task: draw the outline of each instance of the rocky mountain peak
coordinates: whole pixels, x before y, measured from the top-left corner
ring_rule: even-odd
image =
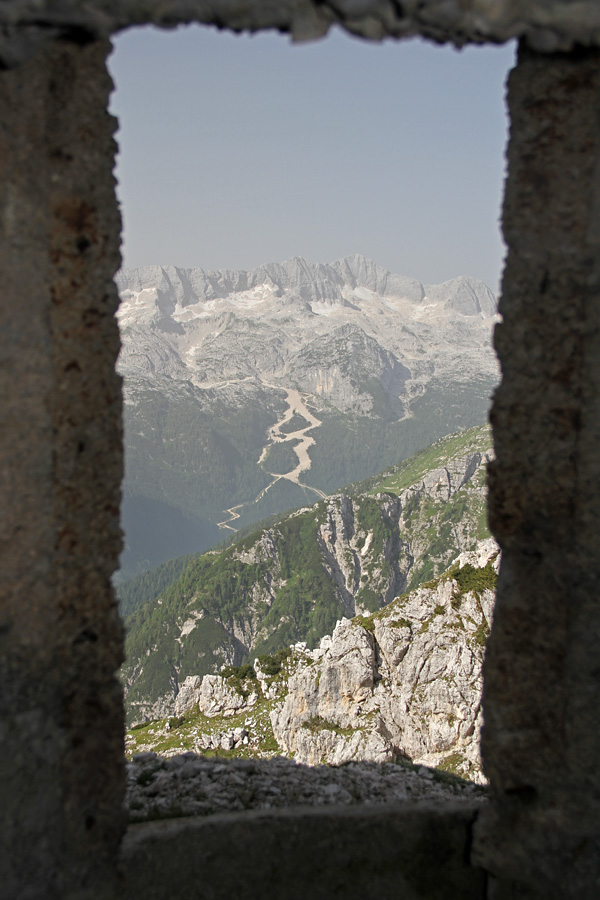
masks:
[[[200,555],[190,565],[183,581],[138,609],[128,620],[128,660],[124,672],[129,717],[162,714],[171,707],[186,676],[217,675],[221,663],[240,664],[252,657],[303,639],[314,648],[340,617],[375,615],[395,598],[442,572],[459,553],[470,549],[488,533],[485,518],[486,465],[490,457],[490,434],[484,427],[441,440],[422,455],[379,476],[375,484],[330,496],[307,508],[301,509],[217,552]]]
[[[495,315],[495,298],[489,289],[478,279],[462,276],[439,285],[424,285],[415,279],[392,273],[359,253],[328,264],[311,263],[301,257],[294,257],[281,263],[268,263],[250,271],[238,270],[207,271],[201,268],[190,269],[173,266],[152,266],[139,269],[121,269],[116,278],[123,304],[127,306],[144,291],[154,291],[161,311],[169,315],[177,308],[183,308],[225,299],[235,300],[237,295],[253,292],[255,301],[268,300],[288,294],[306,301],[331,305],[352,306],[355,301],[364,303],[368,298],[365,291],[383,299],[388,298],[419,304],[426,300],[466,316],[479,314],[488,317]]]
[[[494,317],[497,312],[497,301],[495,296],[487,286],[477,279],[467,276],[461,276],[437,285],[424,285],[425,301],[441,303],[445,309],[449,309],[459,313],[463,316],[471,316],[480,315],[486,317]]]

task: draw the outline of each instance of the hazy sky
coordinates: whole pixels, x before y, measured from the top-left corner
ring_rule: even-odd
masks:
[[[174,32],[137,28],[116,39],[110,65],[116,85],[112,108],[120,121],[117,175],[124,222],[124,265],[134,267],[151,264],[245,269],[298,255],[316,263],[360,252],[394,272],[437,283],[460,274],[476,275],[496,290],[504,251],[498,225],[502,188],[506,134],[504,82],[514,55],[514,47],[456,50],[415,42],[369,44],[337,33],[318,43],[294,45],[281,35],[237,36],[194,27]]]

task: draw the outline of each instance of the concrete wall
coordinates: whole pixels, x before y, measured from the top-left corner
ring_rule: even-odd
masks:
[[[119,507],[122,464],[119,379],[114,370],[119,342],[114,316],[118,296],[111,278],[119,263],[119,218],[114,197],[112,120],[105,111],[111,85],[103,63],[110,45],[100,42],[80,46],[60,41],[47,45],[40,57],[0,77],[0,262],[2,297],[0,308],[0,666],[0,893],[9,898],[114,897],[115,857],[124,825],[122,806],[124,782],[122,698],[115,674],[122,658],[122,630],[109,580],[120,553]]]
[[[167,27],[196,22],[237,31],[273,29],[290,33],[296,41],[319,38],[334,25],[371,40],[419,36],[442,43],[449,42],[461,46],[466,43],[504,42],[512,38],[525,38],[530,46],[545,52],[567,51],[578,45],[591,46],[600,44],[600,5],[595,0],[442,0],[289,0],[4,0],[0,5],[0,65],[11,66],[20,64],[43,44],[60,36],[76,40],[107,37],[119,30],[133,25],[152,24]]]
[[[418,823],[409,808],[392,813],[303,813],[151,827],[130,832],[124,845],[125,896],[166,896],[177,876],[193,887],[185,896],[223,897],[223,888],[248,898],[278,891],[289,870],[308,895],[353,897],[358,885],[378,885],[382,897],[486,896],[490,898],[595,898],[600,894],[598,696],[600,489],[600,62],[597,50],[575,47],[600,45],[600,5],[594,0],[419,0],[336,0],[332,2],[239,0],[9,0],[0,5],[0,64],[12,70],[0,72],[0,264],[2,291],[0,342],[0,780],[0,886],[9,899],[118,897],[118,852],[123,830],[123,713],[115,674],[122,657],[122,635],[109,582],[120,548],[118,512],[121,471],[120,390],[114,367],[118,346],[112,277],[119,264],[119,224],[112,177],[114,125],[106,111],[109,89],[103,36],[132,23],[200,21],[223,27],[290,30],[296,38],[315,37],[335,22],[366,36],[419,34],[456,43],[526,36],[510,85],[511,137],[504,223],[509,253],[496,341],[504,376],[492,410],[497,454],[490,499],[492,527],[504,551],[497,612],[485,669],[484,763],[492,784],[492,803],[476,823],[475,860],[488,874],[466,869],[471,829],[461,813],[425,809]],[[453,893],[442,894],[428,845],[437,833],[444,864]],[[242,894],[228,848],[232,843],[249,848]],[[384,839],[385,821],[399,849],[395,857]],[[278,863],[273,870],[259,854],[265,844]]]
[[[130,828],[123,846],[124,896],[129,900],[259,900],[266,897],[290,900],[366,900],[484,900],[486,878],[483,870],[470,865],[468,857],[475,807],[450,804],[445,808],[407,802],[401,805],[282,810],[215,816],[207,819],[177,820],[136,825]]]
[[[490,524],[503,549],[494,625],[484,664],[484,725],[482,753],[494,796],[493,808],[480,824],[479,860],[495,871],[544,887],[546,897],[588,898],[600,896],[600,730],[598,703],[600,688],[600,56],[596,49],[547,58],[523,47],[508,83],[511,130],[503,224],[508,251],[495,343],[502,366],[502,382],[494,400],[492,417],[497,457],[490,474]]]

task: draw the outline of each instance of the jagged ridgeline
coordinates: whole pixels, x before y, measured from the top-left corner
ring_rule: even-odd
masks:
[[[374,613],[399,595],[442,573],[457,555],[489,536],[486,512],[486,465],[491,455],[491,437],[487,425],[446,437],[397,467],[257,530],[226,548],[192,558],[168,588],[163,566],[157,572],[157,588],[148,572],[143,583],[138,579],[120,589],[122,601],[128,609],[138,606],[127,618],[127,659],[123,671],[129,722],[158,717],[170,713],[184,678],[218,672],[223,664],[239,666],[251,658],[303,641],[313,648],[340,618]]]

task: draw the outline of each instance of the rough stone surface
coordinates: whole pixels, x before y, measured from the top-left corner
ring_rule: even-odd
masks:
[[[102,42],[81,47],[57,41],[34,62],[0,76],[0,158],[4,175],[0,188],[0,268],[2,275],[0,390],[2,405],[0,428],[0,646],[0,881],[3,896],[45,900],[112,896],[115,854],[124,825],[121,807],[124,786],[122,700],[115,674],[122,657],[122,632],[110,583],[121,545],[119,525],[119,487],[121,476],[120,381],[114,371],[119,339],[113,315],[117,296],[111,279],[119,263],[118,242],[119,221],[113,186],[114,122],[105,111],[111,85],[103,62],[110,46]]]
[[[460,46],[466,43],[502,42],[523,36],[536,49],[546,52],[571,49],[576,45],[600,45],[600,8],[595,0],[471,0],[407,0],[401,3],[390,0],[285,0],[275,3],[270,0],[212,0],[172,0],[168,4],[161,0],[8,0],[0,5],[0,59],[5,66],[18,65],[46,42],[61,35],[80,40],[91,37],[104,37],[132,25],[152,24],[166,27],[195,22],[238,31],[277,30],[290,33],[296,41],[320,38],[335,23],[352,33],[371,40],[420,36],[439,42],[450,42]]]
[[[426,767],[415,769],[397,764],[350,763],[341,767],[319,766],[306,766],[282,757],[266,760],[204,758],[189,752],[166,759],[150,752],[135,755],[127,765],[127,799],[130,821],[136,822],[184,816],[200,816],[254,809],[269,809],[301,805],[320,806],[335,804],[379,804],[418,799],[433,801],[464,800],[485,801],[486,789],[471,782],[444,779]]]
[[[286,700],[270,714],[275,737],[283,751],[304,763],[326,762],[334,765],[362,759],[381,761],[403,755],[417,763],[446,767],[476,780],[481,778],[478,742],[481,725],[480,701],[482,681],[483,638],[491,625],[494,591],[460,593],[456,581],[448,577],[430,588],[423,587],[394,602],[374,618],[372,633],[356,621],[341,620],[331,637],[323,639],[320,649],[299,660],[295,673],[288,680]],[[492,540],[481,543],[481,552],[461,555],[460,564],[499,562],[497,545]]]
[[[209,717],[217,714],[232,715],[239,710],[253,705],[253,696],[251,695],[247,698],[242,697],[239,693],[225,683],[219,675],[206,675],[202,680],[198,698],[198,707],[201,713]]]
[[[180,716],[187,710],[198,706],[202,683],[202,678],[198,676],[188,676],[180,686],[178,695],[176,699],[174,713],[175,716]]]
[[[484,666],[483,761],[493,789],[493,802],[479,831],[478,858],[501,878],[515,881],[537,898],[597,898],[600,881],[600,726],[598,717],[600,620],[598,539],[600,525],[600,53],[589,51],[548,59],[522,47],[518,65],[509,78],[511,136],[508,155],[509,171],[504,210],[504,231],[509,249],[500,309],[505,321],[497,327],[495,340],[504,375],[492,411],[497,461],[490,466],[490,524],[503,550],[494,623]],[[531,896],[504,884],[493,897]]]
[[[316,810],[302,809],[245,812],[241,814],[138,824],[130,828],[123,847],[124,897],[130,900],[226,900],[262,900],[267,897],[291,900],[317,900],[378,898],[382,900],[484,900],[485,873],[468,864],[469,842],[477,805],[461,804],[402,803],[356,808],[333,806]]]
[[[485,641],[491,626],[496,575],[500,563],[497,544],[490,539],[480,542],[475,551],[461,553],[449,571],[436,580],[403,595],[372,616],[340,620],[331,635],[326,635],[313,651],[302,641],[289,648],[284,658],[255,658],[254,673],[194,676],[185,679],[175,705],[175,716],[187,718],[156,722],[127,734],[129,751],[153,750],[170,757],[189,749],[198,752],[221,749],[265,759],[279,751],[301,763],[339,765],[358,760],[382,762],[402,760],[433,767],[482,783],[479,749],[481,718],[482,663]]]

